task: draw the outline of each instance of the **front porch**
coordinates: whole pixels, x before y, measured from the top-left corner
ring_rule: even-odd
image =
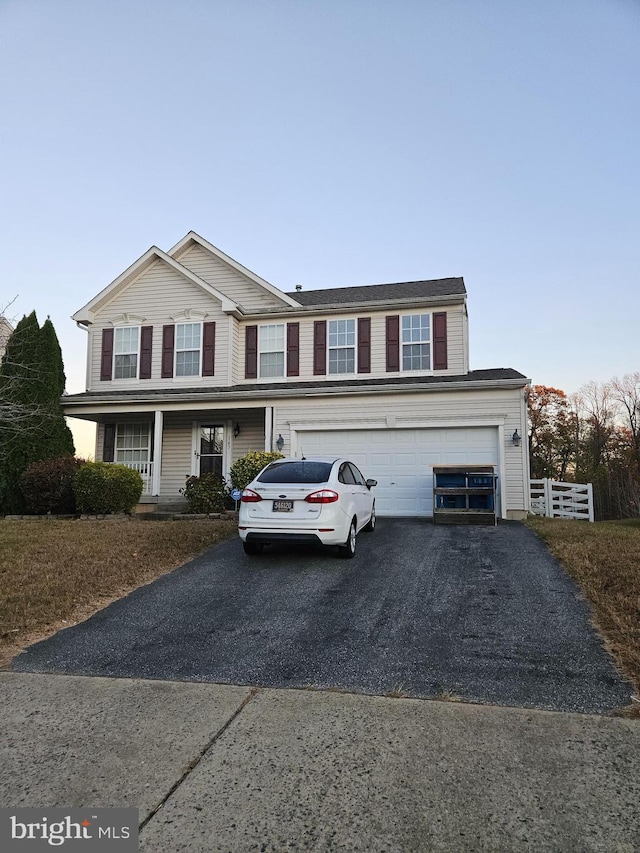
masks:
[[[227,479],[234,461],[252,451],[271,450],[274,442],[273,429],[273,407],[177,411],[127,412],[100,415],[97,428],[95,458],[99,461],[121,464],[139,472],[143,481],[142,504],[151,505],[159,503],[179,504],[184,500],[180,492],[188,478],[214,472]]]

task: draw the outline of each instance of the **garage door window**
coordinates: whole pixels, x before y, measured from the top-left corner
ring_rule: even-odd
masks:
[[[429,370],[431,366],[431,347],[430,314],[420,314],[418,315],[408,315],[402,317],[402,366],[404,371],[419,370]]]
[[[355,372],[355,319],[343,319],[329,322],[329,374],[350,374]]]

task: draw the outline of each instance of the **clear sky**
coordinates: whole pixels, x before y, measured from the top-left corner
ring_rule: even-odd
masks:
[[[35,308],[41,321],[50,315],[61,342],[70,392],[84,391],[86,336],[68,317],[154,244],[166,250],[191,229],[281,289],[347,286],[463,275],[469,292],[471,368],[513,367],[537,382],[573,391],[589,380],[601,381],[640,369],[640,0],[223,0],[0,0],[0,306],[19,295],[7,314],[18,318]]]

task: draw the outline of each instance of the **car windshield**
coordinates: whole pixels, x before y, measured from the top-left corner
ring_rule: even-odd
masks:
[[[333,466],[333,462],[325,462],[301,460],[297,461],[275,462],[268,466],[258,477],[258,482],[265,483],[299,483],[306,484],[325,483],[329,478]]]

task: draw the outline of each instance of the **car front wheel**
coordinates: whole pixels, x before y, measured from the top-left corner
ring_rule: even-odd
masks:
[[[339,546],[338,551],[340,555],[345,558],[352,558],[355,556],[356,548],[356,534],[357,536],[356,520],[353,519],[349,530],[349,534],[345,543],[343,546]]]

